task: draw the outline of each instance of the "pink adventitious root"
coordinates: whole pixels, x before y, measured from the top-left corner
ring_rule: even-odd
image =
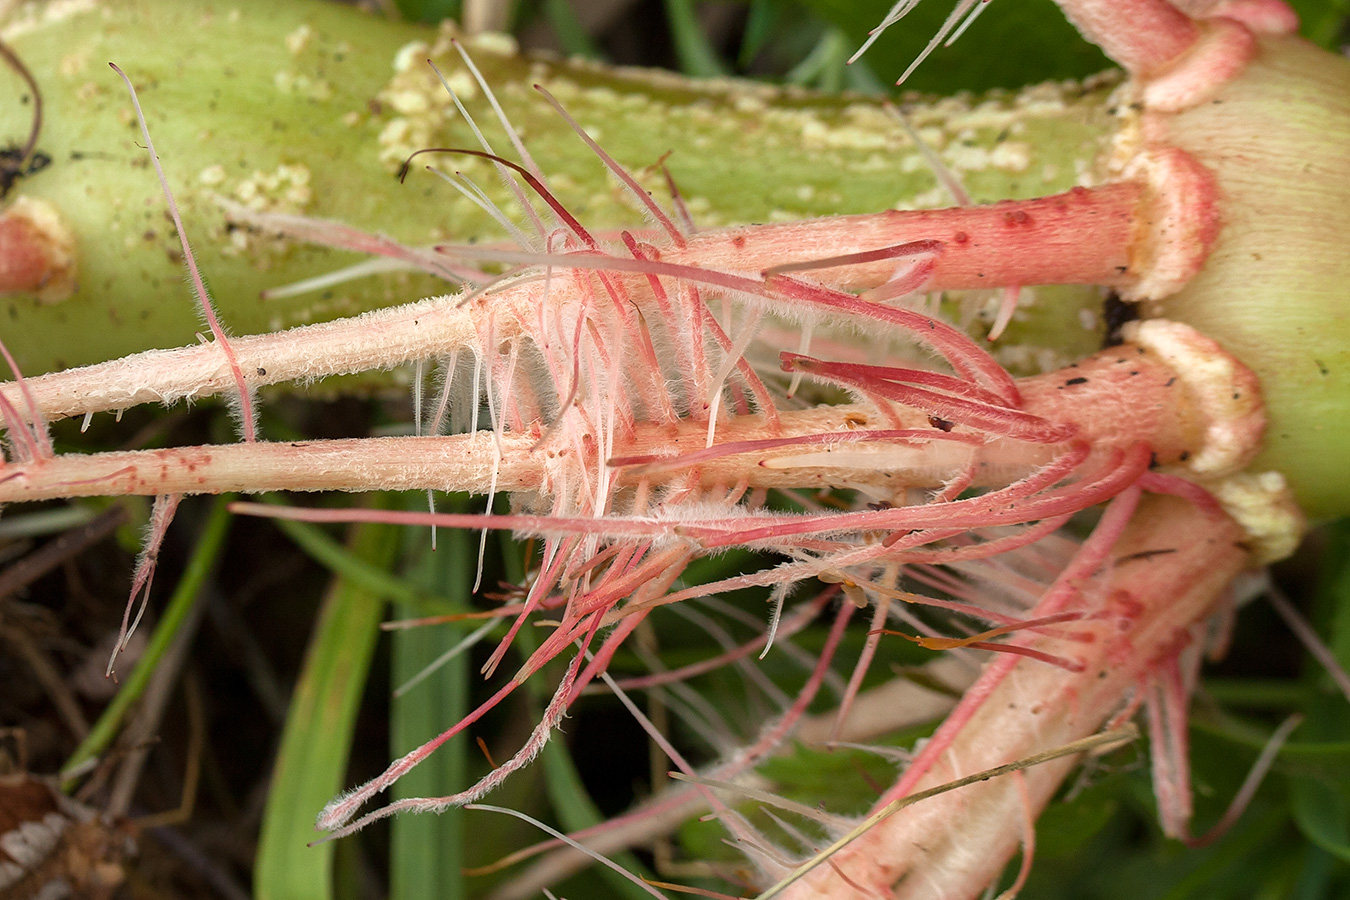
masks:
[[[1187,52],[1199,37],[1199,29],[1193,20],[1168,0],[1058,0],[1066,16],[1086,38],[1099,46],[1105,54],[1132,74],[1139,76],[1147,76],[1167,66]]]
[[[10,463],[0,470],[0,502],[85,495],[222,493],[228,491],[422,489],[487,492],[494,483],[499,490],[553,493],[562,487],[560,466],[611,469],[618,485],[689,470],[706,486],[744,481],[750,487],[800,486],[809,471],[818,485],[904,484],[936,488],[970,468],[970,485],[1004,484],[1059,456],[1064,444],[1086,441],[1098,456],[1145,442],[1156,464],[1185,463],[1219,440],[1238,445],[1263,422],[1250,379],[1239,365],[1230,371],[1250,396],[1236,412],[1220,408],[1177,376],[1176,356],[1123,344],[1051,374],[1000,383],[999,389],[1022,397],[1014,406],[978,384],[923,370],[828,362],[786,353],[787,366],[859,391],[877,405],[827,407],[777,414],[777,427],[756,416],[736,416],[718,426],[716,445],[705,447],[705,426],[690,421],[637,425],[611,445],[607,461],[593,444],[574,449],[551,448],[538,426],[496,435],[486,431],[457,436],[266,443],[64,456]],[[952,336],[949,351],[967,361],[973,374],[989,371],[990,360],[972,340]],[[1216,351],[1212,343],[1187,333],[1185,347]],[[918,314],[882,308],[877,313],[907,322]],[[1232,400],[1231,379],[1208,389]],[[1237,452],[1225,458],[1227,468],[1240,467],[1246,457]],[[23,392],[15,392],[20,404],[10,415],[19,417],[26,404]]]
[[[459,252],[483,258],[646,274],[640,282],[603,276],[603,291],[645,307],[652,302],[661,308],[645,312],[652,321],[670,321],[672,333],[693,333],[685,366],[696,374],[705,367],[699,344],[704,329],[717,329],[696,298],[692,317],[680,298],[689,290],[667,282],[666,277],[751,293],[776,306],[800,306],[865,318],[882,315],[887,308],[773,274],[788,268],[844,289],[885,289],[897,276],[896,248],[923,242],[928,255],[917,280],[900,285],[905,292],[1065,283],[1104,284],[1126,289],[1148,275],[1135,258],[1141,224],[1153,219],[1141,184],[1126,182],[1038,199],[935,211],[907,211],[728,229],[689,236],[686,246],[657,247],[629,242],[628,255],[594,257],[460,247]],[[460,305],[454,298],[436,299],[273,335],[216,339],[225,349],[200,346],[151,351],[120,360],[30,379],[41,411],[49,419],[234,391],[246,397],[258,387],[431,359],[475,347],[480,340],[474,321],[493,308],[501,340],[537,330],[540,315],[571,281],[561,271],[553,282],[535,276],[519,279]],[[801,263],[802,246],[810,246],[818,263]],[[588,248],[599,245],[578,223],[575,227]],[[17,405],[11,384],[0,388]],[[215,319],[202,295],[208,321]]]
[[[548,612],[553,630],[484,705],[322,812],[318,825],[339,836],[399,810],[437,810],[475,800],[534,758],[582,690],[605,671],[620,645],[658,605],[744,586],[771,587],[770,629],[761,642],[728,646],[713,662],[737,660],[806,624],[800,611],[778,620],[790,589],[813,577],[856,604],[878,603],[867,645],[844,694],[842,720],[900,601],[992,622],[966,637],[913,637],[926,647],[1000,651],[883,802],[1085,737],[1145,689],[1154,692],[1162,804],[1170,832],[1186,833],[1184,706],[1188,682],[1175,655],[1247,556],[1240,530],[1204,491],[1155,466],[1219,477],[1248,463],[1264,423],[1253,377],[1212,342],[1153,323],[1135,328],[1131,342],[1047,375],[1016,380],[962,330],[906,305],[907,294],[955,289],[1004,289],[991,340],[1009,323],[1022,285],[1078,283],[1112,287],[1130,299],[1159,299],[1178,290],[1205,264],[1222,220],[1215,177],[1189,153],[1163,145],[1144,146],[1118,183],[1036,199],[694,233],[685,210],[670,218],[545,92],[548,99],[659,224],[661,234],[589,231],[558,201],[506,122],[523,166],[484,149],[443,151],[491,160],[526,209],[527,225],[505,224],[518,245],[411,249],[339,226],[273,218],[273,224],[456,278],[482,275],[446,259],[481,259],[532,267],[465,293],[274,335],[227,340],[183,243],[214,345],[148,354],[0,388],[0,405],[17,457],[0,469],[0,502],[89,494],[156,494],[155,524],[132,594],[147,589],[156,551],[179,494],[222,491],[415,489],[513,493],[514,512],[502,515],[280,509],[238,504],[235,511],[310,521],[379,521],[512,530],[542,538],[541,562],[525,595],[484,615],[511,622],[484,669],[491,676],[520,631]],[[793,888],[801,895],[975,896],[1024,842],[1023,882],[1032,851],[1031,821],[1073,762],[1066,759],[924,802],[884,821]],[[1286,27],[1270,0],[1062,0],[1073,20],[1134,74],[1151,112],[1191,107],[1241,71],[1255,51],[1252,31]],[[250,392],[258,386],[399,365],[445,360],[446,384],[428,436],[282,444],[255,442]],[[457,795],[400,801],[362,816],[363,806],[557,656],[575,653],[542,718],[510,761]],[[237,394],[246,444],[56,458],[43,442],[42,419],[226,392]],[[1024,608],[1037,577],[1012,578],[991,556],[1030,549],[1074,515],[1110,500],[1097,529],[1031,611]],[[757,371],[746,356],[768,321],[802,324],[801,349],[781,354],[782,372],[844,391],[854,402],[799,411],[783,401],[782,373]],[[810,355],[811,328],[841,322],[885,343],[900,337],[937,357],[938,371]],[[819,689],[854,606],[843,604],[804,691],[767,733],[717,774],[739,775],[787,733]],[[670,592],[692,558],[735,545],[780,553],[781,565]],[[783,513],[765,503],[768,489],[845,488],[860,492],[858,509]],[[949,563],[979,569],[1019,602],[985,611],[974,589],[933,566]],[[439,437],[456,376],[469,434]],[[754,832],[698,784],[738,840],[757,853]],[[943,34],[968,25],[984,3],[962,0]],[[902,574],[956,599],[925,598],[897,590]],[[15,272],[32,281],[33,254],[13,253]],[[654,728],[652,737],[687,775],[693,771]],[[0,250],[28,238],[0,222]],[[651,687],[697,669],[637,681]],[[1140,499],[1145,488],[1180,495]],[[764,852],[766,872],[782,864]]]
[[[1243,531],[1225,515],[1202,511],[1175,497],[1146,497],[1129,516],[1138,496],[1134,491],[1118,499],[1073,563],[1030,615],[1050,615],[1069,606],[1088,615],[1073,627],[1094,634],[1089,644],[1044,634],[1022,639],[1026,646],[1080,663],[1077,673],[1030,659],[997,657],[881,803],[1067,743],[1095,732],[1158,672],[1165,671],[1192,627],[1214,608],[1232,578],[1248,563]],[[1017,849],[1019,834],[1006,825],[1023,817],[1023,798],[1016,782],[997,778],[921,802],[885,820],[832,857],[836,868],[819,867],[787,892],[793,898],[847,896],[848,889],[835,870],[877,895],[901,897],[977,897]],[[1025,786],[1033,808],[1042,809],[1076,761],[1065,758],[1026,770]]]

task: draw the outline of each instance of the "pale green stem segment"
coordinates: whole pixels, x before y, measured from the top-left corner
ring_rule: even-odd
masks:
[[[223,322],[236,335],[270,331],[454,291],[446,282],[407,273],[365,278],[289,299],[259,300],[259,292],[347,266],[362,258],[227,226],[219,198],[257,209],[338,221],[413,245],[505,239],[500,227],[468,200],[420,168],[423,162],[466,173],[518,221],[520,212],[486,160],[438,155],[421,157],[404,185],[393,174],[407,154],[426,147],[476,147],[476,140],[424,59],[434,58],[498,151],[514,155],[485,98],[444,36],[431,29],[379,20],[338,5],[294,0],[227,10],[200,0],[136,0],[31,25],[12,20],[0,30],[30,67],[43,91],[47,119],[38,148],[54,161],[10,192],[49,205],[73,235],[78,265],[76,294],[56,303],[21,294],[4,298],[3,336],[29,375],[192,342],[200,325],[182,275],[182,260],[122,88],[105,64],[117,61],[135,82],[168,177]],[[695,82],[672,75],[521,58],[498,38],[469,40],[466,45],[562,202],[592,228],[644,227],[644,219],[594,156],[530,87],[544,83],[582,125],[659,200],[669,203],[665,178],[655,166],[662,154],[699,228],[951,203],[912,139],[875,101],[724,80]],[[1088,89],[1058,84],[976,98],[966,95],[907,106],[910,121],[977,201],[1044,196],[1093,180],[1116,120],[1106,111],[1110,80]],[[1096,348],[1101,332],[1082,327],[1075,301],[1063,310],[1036,291],[1029,308],[1055,317],[1038,326],[1025,362],[1049,346],[1065,362]],[[0,103],[0,135],[27,133],[31,105]],[[1090,289],[1077,295],[1092,309],[1101,302]],[[1026,329],[1004,340],[1027,340]]]
[[[347,784],[346,768],[357,713],[385,606],[373,592],[339,575],[327,592],[290,706],[263,819],[254,874],[254,892],[258,900],[323,900],[334,896],[334,843],[307,846],[320,835],[314,829],[315,814]],[[401,535],[397,529],[381,525],[354,525],[348,552],[372,566],[387,568],[395,558]]]
[[[213,501],[210,514],[182,577],[175,589],[163,614],[152,634],[145,651],[111,702],[63,768],[63,788],[73,787],[72,774],[112,745],[128,713],[143,694],[158,664],[201,595],[203,586],[222,550],[230,521],[228,506],[235,495],[221,495]]]

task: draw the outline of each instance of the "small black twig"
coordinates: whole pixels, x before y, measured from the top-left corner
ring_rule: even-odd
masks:
[[[35,154],[36,148],[43,122],[43,104],[41,92],[31,72],[16,53],[0,40],[0,57],[27,83],[34,100],[33,118],[28,139],[21,147],[10,147],[0,151],[0,200],[4,197],[19,179],[43,168],[50,163],[50,158],[43,154]]]

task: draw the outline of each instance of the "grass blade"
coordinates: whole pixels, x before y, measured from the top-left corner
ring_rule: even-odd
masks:
[[[254,875],[254,889],[257,900],[325,900],[333,896],[333,842],[309,848],[308,843],[316,838],[314,816],[344,786],[352,733],[385,605],[367,588],[339,575],[331,585],[324,600],[289,711],[264,815]],[[395,557],[400,536],[398,529],[383,525],[354,525],[348,544],[349,554],[374,567],[387,567]]]
[[[430,897],[465,897],[463,880],[464,812],[456,807],[439,815],[399,816],[391,822],[390,900],[420,900]],[[391,755],[396,758],[420,745],[435,731],[461,719],[467,712],[469,653],[450,660],[403,695],[391,700]],[[420,554],[408,576],[413,588],[444,594],[457,607],[467,609],[477,562],[475,546],[470,534],[457,528],[442,533],[440,548],[430,553],[425,531],[413,532]],[[466,633],[469,627],[456,624],[400,630],[392,634],[392,686],[406,684]],[[435,755],[403,777],[393,788],[393,798],[447,795],[463,788],[467,782],[466,741],[456,740],[439,749]],[[462,500],[449,506],[452,511],[466,511]],[[398,613],[412,615],[415,610],[400,605]]]
[[[115,738],[128,712],[144,692],[159,661],[168,649],[181,626],[196,603],[201,590],[223,547],[230,519],[227,506],[235,497],[227,495],[215,498],[209,517],[180,581],[150,639],[145,652],[84,740],[63,767],[63,778],[69,780],[69,775],[107,749]]]

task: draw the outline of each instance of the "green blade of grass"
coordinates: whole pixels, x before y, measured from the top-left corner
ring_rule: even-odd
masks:
[[[541,757],[543,763],[545,787],[550,803],[564,832],[572,833],[598,824],[606,818],[590,796],[570,755],[562,735],[556,735],[544,746]],[[503,532],[500,544],[504,571],[509,581],[518,584],[524,582],[524,546]],[[651,896],[633,882],[611,869],[602,866],[595,869],[596,873],[615,894],[626,900],[644,900]],[[526,682],[530,692],[533,715],[539,715],[543,704],[547,702],[552,689],[536,678]],[[654,876],[631,851],[613,855],[613,860],[629,872],[649,878]],[[528,656],[538,645],[537,635],[526,627],[517,634],[516,641],[522,653]]]
[[[404,614],[425,616],[469,611],[467,601],[448,600],[435,582],[425,584],[425,590],[393,575],[381,568],[353,555],[338,542],[331,538],[319,527],[308,523],[277,519],[274,524],[311,559],[353,584],[366,590],[378,597],[407,607]],[[262,501],[280,506],[287,502],[277,495],[263,495]]]
[[[606,818],[595,804],[585,787],[568,751],[559,738],[546,745],[541,755],[544,766],[546,788],[552,805],[565,832],[572,833],[599,824]],[[635,883],[612,870],[604,867],[597,867],[596,873],[617,896],[631,900],[646,900],[651,896]],[[654,875],[631,851],[611,855],[612,860],[629,872],[644,878],[653,879]]]
[[[204,583],[223,547],[230,519],[227,507],[234,495],[224,495],[216,499],[182,577],[174,591],[162,617],[153,632],[145,652],[102,715],[62,769],[65,790],[74,785],[69,775],[110,746],[120,728],[127,713],[143,693],[157,664],[169,647],[178,631],[197,601]]]
[[[315,838],[314,819],[319,810],[343,787],[355,719],[378,634],[384,605],[370,589],[339,575],[325,596],[287,718],[264,815],[254,874],[254,889],[257,900],[324,900],[333,896],[334,843],[307,846]],[[347,552],[371,566],[386,567],[394,560],[400,536],[398,529],[386,525],[365,524],[353,526]]]
[[[456,19],[460,17],[462,4],[459,0],[397,0],[395,4],[404,17],[411,21],[434,24],[444,19]]]
[[[464,811],[456,807],[438,815],[399,816],[391,824],[390,900],[421,900],[432,897],[466,897],[462,871],[464,863]],[[469,654],[461,654],[445,664],[406,693],[391,700],[391,754],[397,758],[421,744],[439,730],[459,721],[468,712]],[[476,549],[468,531],[457,529],[442,532],[438,551],[431,553],[423,530],[415,531],[417,556],[408,577],[415,587],[445,594],[456,606],[467,609],[476,567]],[[466,741],[453,740],[398,781],[391,791],[395,799],[447,795],[464,788],[467,782]],[[452,624],[395,631],[392,644],[392,684],[396,689],[418,675],[469,630],[463,626]],[[450,512],[468,511],[461,497],[450,504]]]
[[[726,76],[731,74],[710,43],[698,19],[697,13],[691,0],[665,0],[665,10],[673,41],[676,55],[682,72],[693,77],[705,78]]]
[[[544,10],[566,56],[597,60],[601,60],[605,57],[599,47],[586,31],[574,10],[567,0],[544,0]]]

